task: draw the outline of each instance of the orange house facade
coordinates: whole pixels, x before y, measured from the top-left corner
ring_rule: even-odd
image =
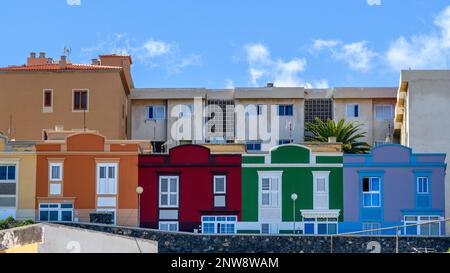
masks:
[[[138,226],[138,197],[136,190],[138,183],[138,156],[142,148],[142,141],[120,140],[108,140],[103,136],[94,131],[90,132],[73,132],[65,136],[60,134],[56,139],[48,140],[36,145],[37,160],[36,189],[36,221],[45,221],[90,222],[90,213],[103,212],[113,212],[114,224],[128,226]]]

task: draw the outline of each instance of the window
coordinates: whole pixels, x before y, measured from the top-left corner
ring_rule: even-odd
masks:
[[[156,105],[152,106],[149,106],[148,109],[148,119],[152,120],[165,119],[165,106],[161,105]]]
[[[62,181],[62,172],[63,164],[61,163],[50,163],[50,181]]]
[[[0,165],[0,207],[5,208],[16,208],[17,192],[16,169],[16,165]]]
[[[441,236],[441,223],[439,222],[429,223],[434,221],[438,221],[443,218],[439,216],[404,216],[404,233],[407,235],[435,236]],[[414,226],[408,226],[412,224]]]
[[[393,118],[393,106],[391,105],[376,105],[375,108],[375,116],[377,120],[392,120]]]
[[[76,111],[81,111],[88,110],[88,91],[84,90],[77,90],[73,91],[73,110]]]
[[[291,140],[279,140],[278,143],[278,145],[283,145],[292,143],[291,142]]]
[[[52,95],[53,91],[51,90],[44,90],[43,93],[43,111],[46,112],[51,112],[52,110],[52,102],[53,100]]]
[[[226,207],[226,176],[221,175],[219,176],[215,176],[214,175],[213,180],[214,186],[213,184],[214,198],[214,207]]]
[[[54,221],[69,222],[73,221],[73,204],[65,203],[43,203],[39,205],[39,221]]]
[[[337,234],[338,232],[338,218],[330,218],[320,217],[318,218],[305,218],[303,219],[304,225],[304,234],[317,234],[324,235]]]
[[[429,194],[429,181],[428,177],[417,177],[417,193],[420,194]]]
[[[381,179],[378,177],[363,177],[362,182],[363,205],[363,207],[380,207],[381,205],[381,193],[380,189],[381,183]]]
[[[293,116],[293,105],[279,105],[278,108],[278,115],[281,116]]]
[[[275,177],[263,177],[261,180],[261,206],[264,207],[270,207],[274,208],[279,207],[279,186],[280,182],[279,178]]]
[[[381,231],[376,229],[380,229],[381,227],[381,223],[377,223],[365,222],[367,223],[363,223],[363,230],[367,230],[368,231],[362,234],[365,235],[380,235],[381,233]]]
[[[164,153],[165,151],[165,145],[164,147],[165,142],[163,141],[152,141],[151,144],[152,145],[152,149],[153,153]]]
[[[257,115],[262,115],[263,107],[263,105],[258,104],[257,107]]]
[[[236,230],[237,216],[202,216],[202,233],[207,234],[232,234],[236,233]]]
[[[174,232],[178,232],[179,231],[178,222],[159,222],[159,230],[166,231]]]
[[[247,151],[261,151],[261,147],[262,143],[260,142],[247,142],[246,145]]]
[[[117,172],[118,164],[116,163],[100,163],[98,164],[97,165],[97,194],[109,194],[113,195],[117,194]]]
[[[349,118],[355,118],[359,117],[359,104],[347,104],[346,107],[346,117]]]
[[[179,177],[177,176],[161,176],[159,180],[159,206],[162,207],[178,207],[179,181]]]

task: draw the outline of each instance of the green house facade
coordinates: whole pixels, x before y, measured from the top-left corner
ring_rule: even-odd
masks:
[[[243,155],[242,170],[242,221],[238,223],[237,233],[267,233],[271,234],[284,233],[292,233],[309,234],[334,234],[338,232],[338,223],[343,221],[343,158],[342,153],[313,153],[308,147],[294,144],[276,146],[266,154],[253,154]]]

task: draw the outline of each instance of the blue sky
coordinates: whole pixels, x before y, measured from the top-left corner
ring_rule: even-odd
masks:
[[[394,86],[398,84],[400,68],[425,68],[429,69],[448,68],[450,59],[450,2],[442,0],[310,0],[134,0],[130,1],[110,0],[15,0],[2,3],[0,19],[2,25],[0,29],[1,43],[0,66],[24,64],[29,51],[44,51],[56,60],[66,45],[72,48],[70,60],[75,63],[87,63],[101,53],[130,53],[134,58],[133,74],[136,87],[200,87],[215,88],[253,86],[264,86],[268,81],[280,86],[333,87],[340,86]]]

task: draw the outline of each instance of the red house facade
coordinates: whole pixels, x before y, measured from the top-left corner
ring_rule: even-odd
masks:
[[[140,155],[139,160],[139,184],[144,190],[141,197],[140,218],[142,227],[173,231],[180,231],[210,233],[236,233],[236,224],[241,218],[241,154],[212,154],[208,148],[198,145],[183,145],[170,149],[169,154],[155,155]]]

